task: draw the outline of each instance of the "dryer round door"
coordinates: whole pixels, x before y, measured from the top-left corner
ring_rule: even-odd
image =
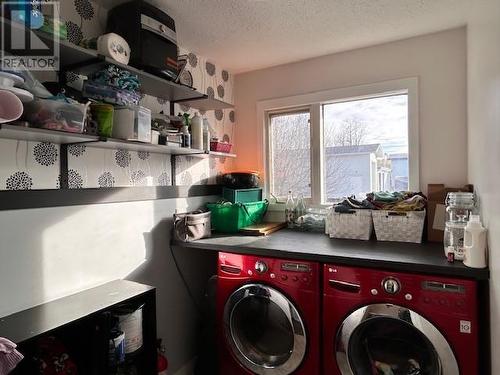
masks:
[[[253,373],[260,375],[288,375],[297,369],[303,361],[306,350],[306,333],[304,323],[299,313],[290,300],[279,291],[269,286],[258,284],[249,284],[241,287],[232,294],[226,303],[224,311],[224,331],[227,343],[240,364]]]
[[[404,307],[390,304],[374,304],[359,308],[350,314],[343,322],[337,333],[336,342],[336,360],[342,375],[361,375],[377,373],[432,375],[459,375],[459,367],[450,345],[438,329],[426,319],[417,313]]]

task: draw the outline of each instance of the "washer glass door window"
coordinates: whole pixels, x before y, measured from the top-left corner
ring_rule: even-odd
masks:
[[[238,289],[231,295],[225,307],[224,318],[224,326],[226,339],[234,355],[242,365],[255,374],[264,375],[288,375],[297,369],[304,359],[306,347],[306,336],[304,324],[297,310],[289,300],[281,293],[275,289],[264,285],[254,284],[249,284]]]
[[[438,331],[436,327],[420,315],[406,308],[389,304],[374,304],[358,309],[345,319],[337,335],[337,362],[343,375],[389,374],[394,375],[459,375],[458,365],[451,348],[442,334]]]

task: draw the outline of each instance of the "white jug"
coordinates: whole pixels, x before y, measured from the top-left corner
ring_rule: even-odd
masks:
[[[481,224],[479,215],[471,215],[466,227],[464,237],[464,258],[463,262],[465,266],[476,268],[483,268],[487,267],[486,248],[486,230]]]

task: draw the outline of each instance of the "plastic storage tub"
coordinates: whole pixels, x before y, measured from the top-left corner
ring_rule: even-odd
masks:
[[[42,99],[38,99],[30,103],[24,103],[24,118],[34,127],[76,133],[83,133],[88,105],[86,104],[78,104],[68,103],[61,101]]]
[[[207,206],[211,213],[211,221],[212,229],[219,232],[234,233],[245,227],[262,222],[263,217],[267,210],[268,204],[267,200],[263,201],[246,203],[209,203]]]
[[[242,189],[233,189],[224,187],[222,195],[224,199],[233,203],[238,203],[236,202],[244,203],[262,201],[262,188]]]

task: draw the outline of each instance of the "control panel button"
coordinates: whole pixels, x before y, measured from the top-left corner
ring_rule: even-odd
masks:
[[[247,273],[249,276],[252,276],[253,274],[252,270],[248,270]]]
[[[378,290],[374,288],[375,289],[371,289],[371,291],[370,291],[372,295],[376,296],[377,294],[378,296]]]
[[[303,277],[302,280],[302,281],[306,283],[310,280],[306,277]]]
[[[260,274],[267,272],[268,268],[267,264],[265,262],[261,261],[257,261],[255,264],[255,271]]]
[[[292,279],[295,283],[296,282],[299,280],[298,276],[293,276]]]
[[[288,280],[288,276],[286,275],[281,275],[281,280],[285,281]]]
[[[382,286],[385,292],[389,294],[397,294],[400,290],[401,289],[400,282],[396,279],[392,277],[386,277],[382,282]]]
[[[275,279],[276,275],[273,273],[271,273],[270,276],[271,279]]]
[[[432,302],[431,298],[427,297],[423,297],[425,298],[423,299],[424,303],[431,303]]]
[[[411,301],[413,298],[413,296],[411,294],[407,293],[406,295],[405,293],[405,298],[407,301]]]

